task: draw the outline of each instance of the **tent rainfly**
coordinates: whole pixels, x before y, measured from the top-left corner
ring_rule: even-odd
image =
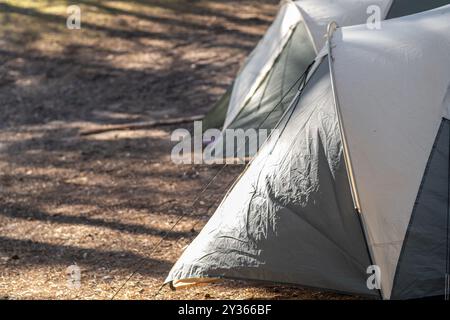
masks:
[[[388,19],[408,15],[439,7],[450,3],[450,0],[306,0],[288,1],[281,1],[280,9],[274,21],[260,42],[247,59],[237,76],[234,83],[204,119],[203,129],[214,128],[246,129],[251,128],[272,129],[286,110],[295,94],[294,83],[314,60],[324,44],[325,40],[326,27],[330,21],[334,21],[341,27],[365,23],[369,19],[368,7],[378,6],[381,19]]]
[[[165,280],[175,286],[202,282],[217,278],[245,279],[298,285],[388,299],[408,299],[444,295],[449,268],[450,102],[450,5],[436,9],[405,17],[383,21],[381,30],[368,30],[365,25],[339,28],[329,35],[328,44],[316,60],[302,95],[277,125],[282,134],[269,138],[198,236],[184,252]],[[367,268],[372,265],[379,266],[381,288],[373,290],[367,286]]]

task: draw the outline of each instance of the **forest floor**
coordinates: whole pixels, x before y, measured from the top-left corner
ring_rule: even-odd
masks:
[[[278,1],[236,1],[152,0],[118,1],[78,0],[82,15],[81,31],[66,28],[66,10],[71,1],[53,0],[0,0],[0,299],[111,299],[117,292],[116,299],[348,299],[352,297],[299,288],[228,281],[207,286],[175,291],[165,288],[155,296],[166,275],[183,250],[196,236],[231,183],[242,170],[243,166],[229,166],[201,197],[201,201],[192,208],[192,201],[221,167],[202,165],[175,165],[169,157],[174,143],[170,141],[171,132],[179,126],[165,127],[142,130],[116,131],[83,137],[78,132],[97,126],[205,114],[230,84],[242,62],[264,33],[276,13]],[[81,270],[81,288],[67,286],[67,268],[75,263]],[[181,215],[187,215],[174,229],[169,229]],[[167,232],[166,237],[152,254],[155,246]]]

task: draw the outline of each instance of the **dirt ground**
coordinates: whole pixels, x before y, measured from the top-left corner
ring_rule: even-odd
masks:
[[[66,7],[74,1],[42,0],[0,0],[0,299],[111,299],[116,292],[115,299],[259,299],[347,299],[351,297],[298,288],[262,285],[231,281],[174,292],[165,287],[157,296],[157,290],[184,247],[191,242],[212,213],[229,185],[242,170],[243,166],[228,166],[201,197],[201,201],[192,207],[193,200],[221,167],[176,165],[170,161],[170,134],[176,127],[163,127],[145,130],[117,131],[81,137],[79,132],[96,126],[204,114],[227,88],[244,59],[267,28],[277,9],[277,1],[249,1],[142,0],[124,1],[76,0],[82,11],[82,30],[66,29]],[[75,264],[81,268],[81,288],[68,288],[66,269]],[[173,229],[169,229],[181,215],[188,215]],[[155,246],[167,232],[166,237],[154,251]]]

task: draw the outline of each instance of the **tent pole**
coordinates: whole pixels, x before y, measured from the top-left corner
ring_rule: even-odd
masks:
[[[333,60],[331,44],[331,39],[335,30],[339,26],[334,22],[330,22],[328,26],[327,32],[328,46],[328,53],[331,83],[333,93],[335,109],[337,115],[343,146],[344,156],[350,182],[352,197],[354,202],[355,210],[359,213],[361,213],[361,208],[355,180],[354,175],[350,154],[348,148],[345,131],[343,126],[343,122],[338,98],[336,91],[334,72],[332,61]]]
[[[334,74],[332,50],[332,46],[331,41],[334,31],[339,27],[335,21],[333,21],[328,24],[326,38],[327,36],[327,43],[329,67],[330,71],[331,87],[333,94],[335,110],[338,120],[338,124],[343,146],[344,161],[347,171],[354,207],[363,235],[368,255],[371,265],[374,265],[374,260],[372,252],[369,245],[368,236],[368,232],[365,227],[364,216],[362,215],[359,196],[355,179],[351,158],[348,147],[339,101],[336,90],[336,86]],[[383,293],[381,287],[378,291],[381,299],[383,299]]]

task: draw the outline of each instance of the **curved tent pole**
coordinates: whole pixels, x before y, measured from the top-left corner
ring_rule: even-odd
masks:
[[[350,185],[351,187],[351,192],[355,208],[358,213],[361,213],[361,209],[359,197],[353,170],[352,163],[350,155],[346,138],[345,130],[343,124],[342,115],[340,110],[340,106],[338,98],[336,91],[335,79],[334,74],[332,50],[331,40],[334,32],[338,27],[337,23],[333,21],[328,24],[327,31],[327,43],[329,67],[330,70],[331,86],[333,93],[335,109],[337,115],[343,146],[345,162],[346,167],[348,172]]]
[[[343,146],[344,161],[346,167],[353,201],[356,214],[357,214],[358,218],[364,238],[371,265],[374,265],[374,260],[372,252],[369,245],[367,231],[365,227],[364,216],[362,215],[359,196],[350,154],[348,147],[345,130],[338,97],[336,89],[336,85],[334,73],[332,50],[332,46],[331,41],[334,33],[339,26],[334,20],[328,24],[326,36],[327,38],[327,46],[329,66],[331,83],[331,87],[333,95],[335,109],[338,120],[338,124]],[[382,287],[378,291],[381,299],[383,299]]]

